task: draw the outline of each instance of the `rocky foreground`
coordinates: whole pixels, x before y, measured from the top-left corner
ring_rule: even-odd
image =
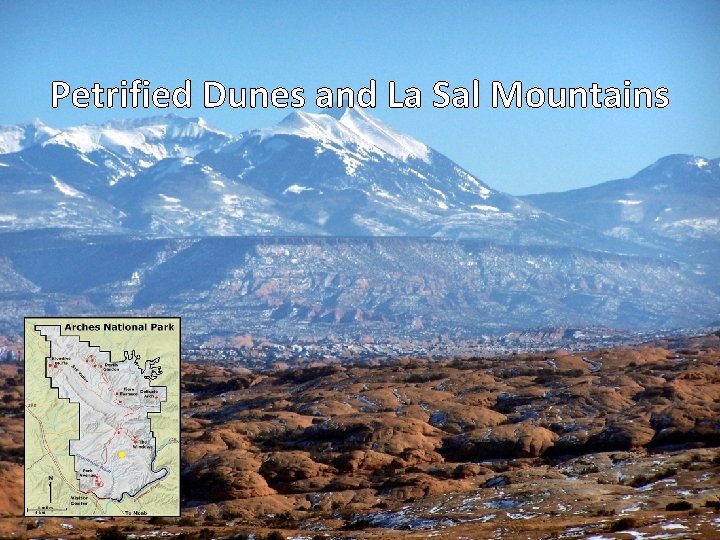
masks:
[[[2,364],[0,447],[0,535],[23,537],[81,537],[132,538],[177,535],[187,538],[396,538],[720,538],[720,336],[709,336],[573,355],[559,350],[550,354],[424,362],[405,358],[375,366],[325,364],[298,370],[252,372],[231,364],[188,363],[183,367],[183,516],[179,518],[93,520],[13,517],[22,513],[22,375],[20,365]]]

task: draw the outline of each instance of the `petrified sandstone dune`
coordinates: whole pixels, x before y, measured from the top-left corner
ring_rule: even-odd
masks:
[[[254,484],[245,486],[244,496],[264,496],[273,491],[282,494],[394,489],[404,486],[412,498],[420,485],[424,494],[437,490],[436,483],[452,476],[451,468],[459,478],[471,476],[472,464],[493,460],[527,459],[646,448],[678,440],[714,444],[720,435],[720,415],[718,353],[712,346],[717,337],[710,337],[711,344],[689,356],[660,347],[603,351],[579,355],[563,353],[496,359],[474,359],[434,363],[406,361],[382,366],[330,366],[269,374],[260,382],[239,390],[222,393],[222,404],[210,386],[184,398],[189,417],[184,423],[188,486],[202,481],[203,463],[235,456],[238,464],[225,475],[228,486],[237,484],[236,476]],[[213,371],[207,365],[192,365],[186,370],[194,376]],[[228,426],[243,441],[229,446]],[[238,491],[218,489],[232,499],[242,498]],[[217,440],[214,450],[207,445]]]

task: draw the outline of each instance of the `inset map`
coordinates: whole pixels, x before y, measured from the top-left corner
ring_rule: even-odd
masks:
[[[179,516],[180,434],[180,318],[25,318],[25,515],[72,516]]]

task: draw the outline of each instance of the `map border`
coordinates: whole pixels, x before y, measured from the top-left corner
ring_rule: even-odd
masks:
[[[95,320],[99,319],[118,320],[131,319],[136,320],[140,319],[155,320],[179,320],[178,337],[178,350],[179,354],[178,363],[178,437],[177,454],[179,468],[182,462],[182,370],[183,365],[182,358],[182,316],[136,316],[90,315],[76,316],[68,315],[66,316],[23,316],[23,454],[23,504],[22,517],[39,517],[41,514],[27,514],[27,496],[26,437],[27,395],[26,391],[27,369],[27,340],[25,334],[28,319],[43,319],[49,321],[65,321],[69,319],[80,320]],[[156,514],[144,516],[113,516],[116,517],[140,518],[161,517],[180,517],[182,510],[182,474],[178,468],[178,507],[177,514]],[[78,518],[85,517],[89,518],[105,516],[105,514],[98,516],[87,516],[72,514],[49,513],[41,516],[47,518]],[[111,514],[106,517],[113,517]]]

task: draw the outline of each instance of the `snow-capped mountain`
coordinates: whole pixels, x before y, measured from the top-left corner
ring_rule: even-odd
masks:
[[[100,125],[87,125],[58,130],[36,121],[30,124],[0,128],[0,148],[9,150],[0,154],[0,229],[17,230],[45,227],[67,227],[90,233],[121,232],[125,212],[108,200],[115,186],[166,158],[192,156],[206,149],[227,143],[232,137],[209,126],[201,119],[186,119],[173,115],[132,120],[119,120]]]
[[[232,136],[211,127],[202,118],[186,119],[171,115],[54,129],[39,122],[0,129],[0,192],[0,230],[22,230],[43,227],[73,228],[89,234],[112,232],[154,237],[252,235],[421,236],[488,239],[504,243],[560,245],[638,253],[658,246],[647,238],[697,236],[718,234],[717,207],[717,162],[687,157],[669,157],[628,180],[562,194],[517,198],[492,188],[435,150],[358,109],[336,109],[326,113],[293,112],[277,125]],[[685,181],[710,183],[706,190],[685,190]]]
[[[652,245],[661,246],[674,241],[720,241],[720,159],[708,159],[703,157],[679,154],[665,157],[627,179],[616,180],[585,188],[559,193],[549,193],[523,197],[526,201],[571,222],[588,226],[606,235]]]
[[[0,156],[0,176],[5,187],[2,226],[7,229],[27,229],[43,225],[78,228],[86,232],[126,231],[154,236],[286,234],[467,236],[501,239],[519,238],[542,243],[559,242],[548,230],[561,229],[554,218],[507,194],[495,191],[434,150],[359,110],[350,109],[321,114],[295,112],[273,127],[243,133],[237,139],[212,128],[201,119],[185,120],[174,115],[55,130],[39,123],[2,129],[3,146],[13,151]]]
[[[90,233],[123,231],[150,236],[258,235],[413,236],[474,237],[510,242],[552,244],[592,243],[590,231],[567,231],[563,222],[510,195],[493,189],[441,154],[362,111],[348,108],[324,114],[294,112],[277,125],[232,137],[208,126],[202,119],[183,119],[173,115],[54,130],[35,122],[35,128],[4,128],[6,146],[16,151],[0,156],[0,179],[5,187],[0,228],[9,230],[28,229],[42,226],[71,227]]]

